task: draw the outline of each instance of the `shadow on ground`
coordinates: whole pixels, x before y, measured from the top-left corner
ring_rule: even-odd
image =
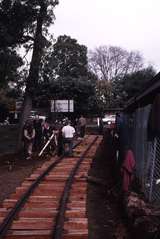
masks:
[[[92,164],[92,166],[89,172],[89,176],[102,180],[106,186],[90,182],[88,185],[88,195],[87,202],[89,225],[89,239],[129,239],[129,237],[124,218],[121,203],[121,192],[116,190],[111,191],[110,189],[114,189],[115,185],[119,184],[119,179],[116,166],[115,151],[112,142],[111,138],[109,136],[105,135],[104,139],[100,147]]]

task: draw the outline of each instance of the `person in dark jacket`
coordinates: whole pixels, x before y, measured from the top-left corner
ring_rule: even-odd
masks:
[[[63,126],[62,123],[59,127],[57,135],[57,152],[58,156],[61,156],[62,155],[64,150],[63,149],[63,137],[62,130]]]
[[[35,132],[35,136],[34,147],[35,151],[37,151],[41,148],[42,144],[42,119],[38,119],[38,118],[34,120],[33,125],[34,123]]]
[[[79,119],[80,135],[80,136],[82,139],[85,135],[86,125],[86,118],[85,120],[84,116],[81,116]]]
[[[32,155],[33,147],[35,136],[35,130],[33,126],[33,123],[31,121],[27,121],[24,126],[23,135],[24,143],[24,147],[25,155],[26,159],[30,159]]]

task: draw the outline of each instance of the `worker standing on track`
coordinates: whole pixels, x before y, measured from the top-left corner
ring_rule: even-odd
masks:
[[[80,137],[83,138],[85,134],[86,124],[86,120],[82,115],[79,119],[80,135]]]
[[[38,115],[35,120],[33,122],[34,127],[35,131],[35,135],[34,146],[34,150],[37,151],[41,148],[42,144],[42,119],[40,119],[39,120]]]
[[[64,152],[65,154],[69,154],[69,156],[72,156],[73,150],[73,139],[75,134],[75,130],[74,127],[71,126],[71,122],[69,121],[67,121],[65,126],[62,129],[63,142],[64,146]],[[68,146],[68,150],[66,150],[66,145]]]
[[[57,146],[57,137],[58,129],[57,131],[55,123],[52,123],[52,124],[47,120],[46,120],[43,126],[43,143],[45,146],[50,139],[50,136],[51,138],[53,134],[54,135],[52,140],[51,140],[46,148],[46,150],[47,154],[52,155],[54,152]]]
[[[46,120],[43,126],[43,139],[44,143],[46,143],[51,135],[52,131],[51,133],[51,127],[50,123]]]
[[[32,155],[33,146],[35,137],[35,130],[33,126],[33,123],[31,121],[27,121],[24,127],[23,135],[24,139],[24,147],[25,155],[26,159],[30,159]]]
[[[61,156],[63,153],[63,140],[62,129],[63,127],[62,122],[59,126],[58,132],[57,135],[57,152],[58,156]]]

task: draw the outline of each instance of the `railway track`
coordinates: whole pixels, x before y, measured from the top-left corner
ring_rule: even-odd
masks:
[[[38,239],[46,238],[47,239],[84,239],[88,237],[88,223],[86,211],[86,194],[87,188],[86,175],[90,167],[90,165],[97,149],[102,139],[101,137],[91,135],[85,137],[85,139],[75,148],[73,157],[58,157],[56,156],[49,161],[44,163],[40,168],[37,168],[33,174],[23,182],[21,186],[16,188],[16,192],[8,199],[5,199],[0,210],[0,220],[1,224],[0,229],[0,238],[15,239],[21,238]]]

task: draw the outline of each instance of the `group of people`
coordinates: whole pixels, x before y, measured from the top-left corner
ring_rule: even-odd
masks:
[[[66,118],[62,121],[58,122],[57,120],[53,123],[46,119],[44,122],[40,119],[38,117],[34,120],[33,121],[29,120],[27,120],[24,126],[23,131],[24,155],[25,154],[25,159],[29,159],[31,158],[34,151],[38,152],[43,148],[50,138],[50,137],[54,135],[54,136],[50,143],[46,149],[47,152],[50,153],[54,152],[56,148],[58,156],[64,154],[68,154],[66,155],[72,156],[73,152],[73,142],[75,135],[80,136],[78,137],[83,138],[85,134],[86,122],[86,120],[82,115],[78,120],[74,126],[70,120]]]

